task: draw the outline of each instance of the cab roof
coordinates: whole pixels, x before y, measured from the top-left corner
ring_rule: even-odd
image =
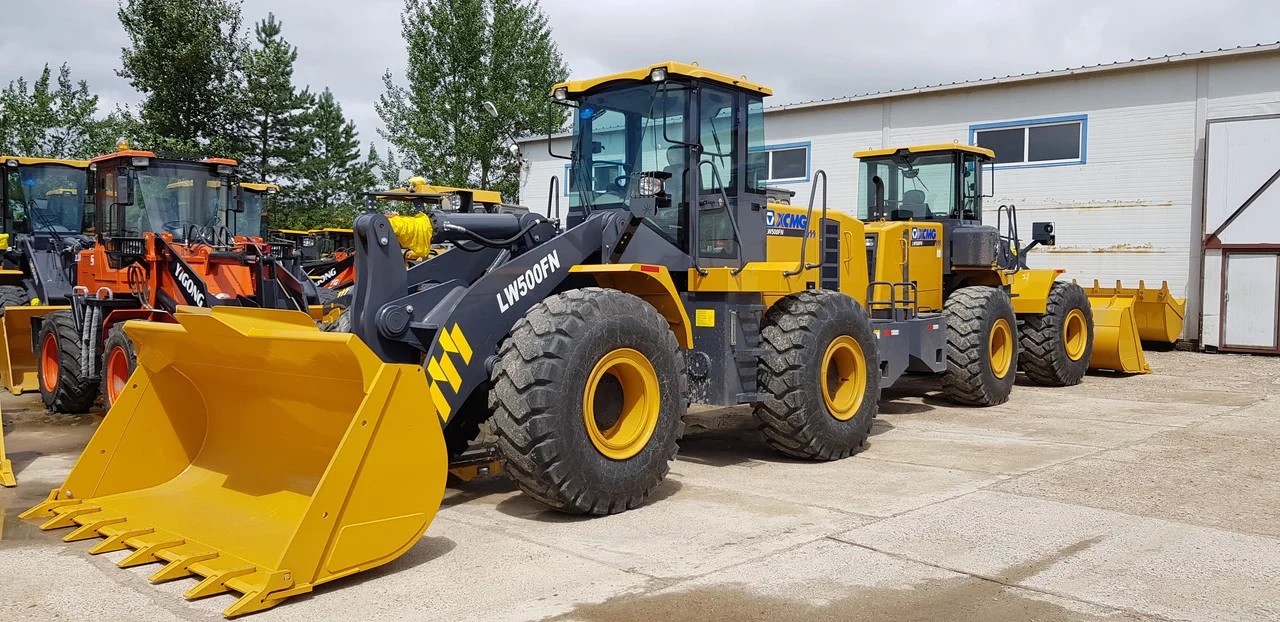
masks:
[[[279,186],[275,184],[263,183],[240,182],[238,185],[243,189],[255,192],[279,191]]]
[[[9,162],[16,162],[18,166],[27,166],[43,164],[53,164],[69,166],[77,168],[88,168],[90,161],[82,160],[26,157],[9,155],[0,156],[0,162],[7,166]]]
[[[126,148],[92,158],[89,163],[96,163],[128,157],[158,158],[154,152],[150,151]],[[214,157],[208,157],[197,161],[192,160],[193,163],[238,166],[238,162],[234,159]],[[189,162],[179,158],[159,158],[157,159],[179,162]]]
[[[669,76],[680,76],[716,82],[728,86],[769,96],[773,94],[769,87],[749,81],[743,76],[735,77],[700,67],[695,64],[683,63],[675,61],[667,61],[640,68],[590,79],[563,82],[555,85],[552,89],[552,95],[558,88],[565,88],[568,94],[581,94],[606,84],[617,81],[647,81],[654,69],[665,68]]]
[[[462,193],[470,193],[472,200],[479,203],[488,204],[502,204],[502,198],[499,192],[491,190],[483,190],[444,186],[429,185],[423,177],[413,177],[408,180],[406,187],[390,189],[375,193],[375,198],[391,200],[424,198],[416,195],[442,195]]]
[[[945,144],[934,144],[903,147],[894,147],[860,151],[855,153],[854,157],[859,159],[888,156],[899,154],[912,153],[965,152],[979,155],[994,159],[995,154],[992,150],[981,147],[956,143],[947,143]]]

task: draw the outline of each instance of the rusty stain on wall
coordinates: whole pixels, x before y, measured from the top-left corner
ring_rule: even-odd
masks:
[[[1156,248],[1152,243],[1136,244],[1121,243],[1103,247],[1085,247],[1065,246],[1043,247],[1044,252],[1052,254],[1145,254],[1165,253],[1166,249]]]
[[[1051,198],[1024,198],[1019,200],[1015,199],[1005,199],[998,204],[1006,204],[1013,203],[1021,211],[1034,212],[1056,210],[1081,210],[1104,209],[1146,208],[1173,208],[1173,202],[1169,200],[1159,201],[1152,201],[1128,199],[1116,200],[1093,200],[1082,202],[1073,202],[1069,203],[1059,202]]]

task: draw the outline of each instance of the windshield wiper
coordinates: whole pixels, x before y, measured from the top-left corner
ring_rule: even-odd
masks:
[[[36,205],[34,200],[28,200],[27,213],[32,216],[31,220],[36,222],[48,232],[58,245],[62,245],[63,241],[61,235],[57,230],[52,221],[47,219],[47,216],[40,210],[36,210]]]

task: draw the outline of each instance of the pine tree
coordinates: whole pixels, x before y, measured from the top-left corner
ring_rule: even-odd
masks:
[[[86,81],[73,82],[69,66],[62,64],[55,85],[50,67],[46,64],[40,77],[30,84],[22,77],[10,82],[0,93],[0,152],[35,157],[70,158],[88,158],[111,149],[116,137],[110,135],[118,117],[96,120],[98,97],[90,92]]]
[[[246,113],[239,128],[239,134],[244,152],[241,174],[255,180],[287,184],[301,162],[307,154],[305,135],[306,112],[312,105],[313,96],[304,88],[300,93],[292,83],[293,65],[297,58],[297,49],[281,37],[282,24],[270,13],[255,28],[257,47],[247,52],[244,59],[246,86],[244,101]]]
[[[326,89],[315,98],[314,105],[306,115],[308,152],[298,166],[298,182],[279,203],[273,223],[286,228],[309,228],[323,226],[350,226],[363,199],[363,193],[373,187],[375,183],[371,162],[361,159],[360,145],[355,124],[347,118],[330,90]]]
[[[116,72],[145,96],[138,113],[146,132],[145,141],[164,148],[193,150],[199,148],[229,156],[238,156],[234,127],[243,114],[241,62],[245,43],[241,30],[240,0],[121,0],[118,17],[130,41],[130,47],[122,49],[122,69]]]
[[[547,94],[551,85],[566,78],[567,69],[553,40],[546,16],[536,0],[405,0],[401,21],[408,52],[407,86],[398,85],[390,73],[383,74],[386,91],[375,106],[385,127],[379,133],[402,154],[406,168],[436,184],[496,189],[511,197],[518,191],[519,165],[504,148],[508,138],[546,130]],[[500,118],[491,117],[483,108],[482,101],[493,101]]]

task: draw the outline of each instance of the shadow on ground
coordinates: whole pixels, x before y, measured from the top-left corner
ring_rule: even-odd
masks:
[[[541,502],[525,494],[519,494],[503,500],[495,506],[496,510],[510,517],[545,523],[555,523],[559,524],[584,522],[598,519],[599,516],[570,514],[551,509]],[[666,479],[661,482],[638,508],[661,502],[679,492],[683,485],[672,479]]]

